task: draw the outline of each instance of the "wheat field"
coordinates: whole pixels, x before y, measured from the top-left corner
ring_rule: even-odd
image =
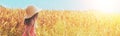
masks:
[[[120,15],[119,13],[115,14],[107,14],[101,13],[98,11],[91,10],[83,11],[67,10],[40,10],[38,16],[37,21],[35,25],[36,31],[36,35],[39,36],[120,36]],[[26,12],[24,9],[20,9],[20,8],[17,9],[7,8],[0,6],[0,36],[21,36],[24,30],[24,26],[23,22],[24,24],[23,20],[24,22],[24,16],[26,15],[25,11]]]

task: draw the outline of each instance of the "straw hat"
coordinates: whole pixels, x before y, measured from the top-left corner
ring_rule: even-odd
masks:
[[[26,14],[25,19],[32,17],[34,14],[38,13],[38,10],[33,6],[31,5],[27,7],[26,10]]]

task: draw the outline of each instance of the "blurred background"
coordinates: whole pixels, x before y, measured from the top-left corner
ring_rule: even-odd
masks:
[[[24,20],[25,14],[26,16],[26,12],[25,10],[27,6],[32,5],[38,8],[39,9],[41,9],[38,14],[37,22],[35,23],[35,27],[36,35],[39,36],[120,36],[120,6],[119,8],[120,4],[120,0],[0,0],[0,36],[22,36],[23,33],[25,29]]]

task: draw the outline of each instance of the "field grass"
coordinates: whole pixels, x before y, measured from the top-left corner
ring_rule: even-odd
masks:
[[[25,11],[21,9],[9,9],[11,8],[0,7],[0,36],[19,36],[17,35],[21,36],[22,32],[23,34],[24,27],[23,20],[24,22],[23,18],[24,20],[25,12],[24,14]]]
[[[77,11],[63,10],[65,11],[59,10],[44,10],[42,11],[41,11],[38,18],[37,28],[36,32],[37,30],[36,34],[37,32],[38,36],[42,36],[40,35],[45,36],[119,36],[120,29],[119,25],[120,27],[120,18],[119,20],[120,16],[119,14],[108,14],[102,13],[95,11]]]
[[[120,36],[120,15],[119,13],[115,14],[110,14],[102,13],[99,11],[89,10],[85,11],[81,11],[65,10],[43,10],[39,11],[39,13],[36,24],[35,23],[36,32],[37,36]],[[1,7],[0,10],[0,36],[21,36],[24,30],[24,25],[23,23],[25,14],[26,14],[24,10],[25,9],[13,9]]]

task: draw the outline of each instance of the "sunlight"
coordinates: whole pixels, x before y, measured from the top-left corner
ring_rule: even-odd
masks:
[[[117,10],[118,5],[117,1],[111,0],[96,0],[98,1],[93,1],[93,6],[94,8],[100,10],[105,12],[103,13],[111,13],[118,12],[118,8]]]
[[[83,2],[81,2],[85,5],[83,6],[87,6],[88,9],[93,9],[97,10],[104,11],[103,13],[119,13],[120,11],[120,6],[119,8],[120,4],[119,5],[120,1],[119,3],[120,0],[83,0]]]

